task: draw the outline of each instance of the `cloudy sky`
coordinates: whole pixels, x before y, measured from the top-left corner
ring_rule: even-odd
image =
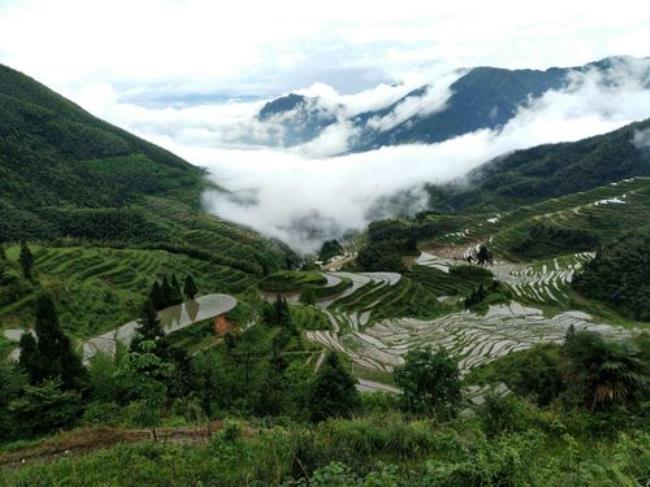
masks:
[[[347,115],[383,107],[424,83],[432,84],[428,95],[377,123],[389,125],[420,110],[442,110],[458,68],[486,65],[513,68],[539,68],[580,65],[612,55],[650,56],[650,4],[646,1],[575,2],[548,0],[534,9],[522,1],[469,2],[376,1],[277,1],[83,0],[32,1],[0,0],[0,62],[26,73],[68,97],[95,114],[174,151],[194,164],[209,167],[213,180],[259,204],[251,205],[215,194],[205,194],[206,209],[287,241],[300,250],[314,249],[319,240],[300,232],[306,222],[319,228],[324,239],[350,228],[363,228],[377,198],[459,176],[482,162],[505,152],[542,143],[576,139],[604,132],[650,115],[650,94],[635,83],[629,66],[622,70],[622,81],[616,90],[605,89],[587,75],[568,92],[551,92],[519,113],[500,133],[483,130],[432,146],[402,146],[343,156],[352,128],[343,120],[313,142],[287,150],[259,145],[267,134],[254,117],[265,101],[290,90],[317,96],[329,107],[343,107]]]
[[[610,55],[648,56],[650,12],[647,2],[635,0],[576,2],[549,0],[533,9],[527,2],[495,0],[490,2],[468,1],[445,2],[332,0],[317,2],[285,0],[265,1],[240,0],[233,2],[162,0],[60,0],[54,1],[0,0],[0,62],[24,71],[72,96],[86,85],[97,82],[112,84],[120,94],[142,90],[190,90],[262,93],[275,93],[311,85],[315,81],[323,81],[342,91],[365,89],[386,78],[402,78],[442,63],[458,66],[489,65],[542,68],[551,66],[581,64]]]

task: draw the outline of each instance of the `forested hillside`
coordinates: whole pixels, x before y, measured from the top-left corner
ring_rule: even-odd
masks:
[[[499,208],[508,209],[524,204],[587,190],[609,183],[632,177],[650,175],[650,149],[640,141],[650,128],[650,119],[631,124],[615,131],[575,142],[544,145],[514,152],[489,162],[472,171],[461,185],[442,188],[434,187],[430,188],[432,203],[440,208],[455,209],[469,208],[490,210]]]

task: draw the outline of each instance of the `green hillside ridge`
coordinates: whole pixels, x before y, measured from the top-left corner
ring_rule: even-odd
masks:
[[[591,189],[595,187],[633,177],[650,175],[650,150],[646,147],[639,147],[635,142],[636,134],[650,129],[650,119],[633,123],[612,132],[573,142],[541,145],[497,158],[475,169],[468,175],[464,184],[457,186],[451,185],[444,188],[430,187],[431,205],[445,209],[461,209],[488,210],[511,209],[521,205]]]
[[[202,171],[169,152],[92,116],[78,106],[25,75],[0,65],[0,207],[3,217],[0,221],[0,241],[17,241],[23,239],[50,240],[63,237],[92,241],[151,246],[174,245],[211,253],[218,245],[220,258],[247,262],[253,267],[283,268],[288,249],[266,241],[253,232],[200,213],[200,195],[206,184]]]
[[[200,196],[207,183],[201,170],[169,152],[99,119],[31,78],[7,67],[0,66],[0,242],[11,259],[0,283],[0,329],[33,327],[33,299],[44,289],[54,294],[59,303],[64,329],[75,338],[85,338],[113,328],[136,317],[153,281],[165,274],[194,275],[203,293],[218,292],[241,293],[264,275],[286,268],[294,254],[283,244],[264,238],[253,230],[241,227],[200,211]],[[16,263],[19,240],[27,240],[35,256],[33,280],[24,279]]]

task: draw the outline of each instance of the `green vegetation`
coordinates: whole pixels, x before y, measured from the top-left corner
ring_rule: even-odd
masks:
[[[321,262],[326,262],[330,260],[334,256],[343,254],[344,250],[340,243],[336,240],[328,240],[323,243],[319,252],[318,257]]]
[[[356,388],[357,381],[343,365],[335,353],[328,353],[322,366],[307,391],[306,404],[312,421],[317,422],[333,417],[350,417],[360,406],[359,394]]]
[[[88,247],[43,247],[33,244],[32,249],[34,255],[33,282],[22,279],[16,262],[18,247],[14,246],[7,248],[8,261],[0,262],[0,270],[4,269],[0,283],[0,319],[5,327],[24,328],[29,326],[33,318],[32,302],[41,289],[47,289],[56,299],[63,329],[73,337],[89,337],[116,327],[137,317],[141,303],[148,295],[155,280],[171,274],[183,276],[191,273],[203,293],[219,292],[240,293],[255,282],[250,274],[196,258],[160,250],[119,249]]]
[[[308,286],[318,286],[326,284],[326,278],[321,274],[317,272],[297,271],[284,271],[269,275],[260,281],[259,287],[263,290],[269,292],[296,292],[301,290]]]
[[[444,348],[440,348],[434,353],[430,346],[411,350],[406,354],[404,365],[399,367],[395,370],[395,381],[402,391],[400,400],[405,410],[416,414],[433,415],[440,419],[444,419],[455,416],[461,401],[461,384],[458,363],[447,352]]]
[[[593,250],[598,246],[598,238],[590,232],[585,230],[569,228],[565,228],[539,223],[535,223],[531,227],[527,228],[526,233],[521,239],[512,243],[510,249],[515,254],[527,258],[538,258],[550,255],[558,255]]]
[[[412,232],[409,223],[399,220],[384,220],[371,223],[368,227],[367,242],[365,246],[360,249],[356,260],[361,269],[367,271],[388,271],[401,272],[405,270],[402,255],[417,255],[416,237]]]
[[[585,296],[608,304],[626,316],[638,321],[650,321],[650,237],[646,234],[628,234],[600,249],[593,260],[586,264],[584,270],[576,276],[573,285],[575,289]]]
[[[544,145],[518,151],[505,157],[498,158],[476,169],[469,175],[470,185],[461,189],[455,188],[438,188],[431,191],[433,206],[440,206],[445,208],[506,209],[533,202],[589,190],[599,186],[633,177],[650,176],[650,152],[635,146],[633,142],[635,133],[650,127],[650,119],[641,122],[633,123],[615,131],[574,142]]]

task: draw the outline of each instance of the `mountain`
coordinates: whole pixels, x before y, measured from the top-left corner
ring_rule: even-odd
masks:
[[[265,104],[260,111],[257,118],[261,121],[277,128],[273,138],[275,145],[288,147],[298,145],[313,139],[329,126],[338,121],[337,114],[331,108],[323,106],[317,97],[308,97],[291,93],[291,94],[275,99]]]
[[[328,126],[337,121],[347,121],[355,127],[355,134],[349,141],[350,151],[354,152],[375,149],[383,146],[410,143],[436,143],[480,129],[499,129],[514,117],[519,109],[526,106],[549,90],[557,90],[569,87],[573,75],[589,72],[597,72],[601,76],[600,83],[614,85],[621,82],[619,75],[620,70],[626,70],[642,84],[650,89],[650,64],[646,60],[624,57],[613,57],[576,67],[541,70],[521,69],[513,70],[491,67],[478,67],[468,70],[450,85],[448,99],[440,106],[440,102],[426,99],[434,85],[424,85],[412,91],[384,108],[363,112],[347,118],[344,110],[326,109],[318,98],[292,94],[281,97],[266,104],[259,113],[258,120],[282,119],[291,134],[291,145],[307,142],[317,136]],[[409,106],[420,105],[420,109],[416,109],[404,116],[402,112]]]
[[[285,252],[253,232],[200,213],[200,196],[205,185],[201,170],[169,152],[93,116],[78,106],[29,77],[10,68],[0,65],[0,223],[0,242],[34,239],[51,241],[65,237],[114,245],[165,247],[211,255],[213,246],[220,248],[218,254],[212,257],[224,264],[261,274],[264,269],[284,265]]]
[[[422,116],[416,115],[385,131],[375,130],[369,127],[356,146],[355,150],[366,150],[386,145],[393,145],[412,142],[423,143],[435,143],[483,128],[497,129],[513,118],[519,107],[530,99],[538,97],[546,91],[563,87],[567,82],[568,69],[553,68],[545,71],[527,70],[511,70],[488,67],[479,67],[471,70],[453,83],[450,88],[451,94],[443,110]],[[424,86],[415,90],[382,111],[361,114],[356,120],[370,120],[388,115],[396,110],[410,98],[420,98],[426,95],[429,87]]]
[[[630,124],[615,131],[574,142],[543,145],[519,151],[492,160],[471,172],[461,186],[450,186],[446,188],[430,188],[433,206],[450,209],[477,207],[511,208],[520,205],[590,189],[627,178],[650,175],[650,119]]]

